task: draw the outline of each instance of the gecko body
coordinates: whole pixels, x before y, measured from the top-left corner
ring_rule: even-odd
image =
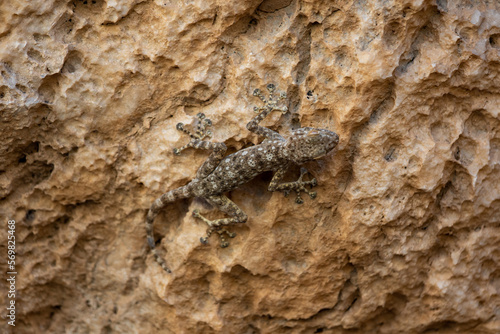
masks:
[[[228,231],[227,227],[239,223],[245,223],[248,217],[237,205],[223,194],[230,191],[247,182],[263,172],[272,171],[275,173],[267,190],[271,191],[283,191],[287,196],[290,191],[295,191],[297,194],[296,203],[303,203],[300,193],[305,192],[312,198],[316,198],[316,193],[308,190],[306,186],[312,187],[317,185],[316,178],[309,181],[302,181],[303,177],[308,171],[303,167],[298,181],[280,183],[291,164],[300,164],[322,157],[337,146],[339,138],[337,134],[329,130],[306,127],[293,130],[290,136],[286,138],[274,131],[259,125],[262,120],[273,111],[287,112],[287,107],[278,107],[278,102],[286,96],[282,93],[276,98],[274,94],[275,86],[271,84],[267,86],[270,96],[266,99],[259,89],[254,91],[254,95],[258,97],[264,102],[264,106],[254,109],[259,113],[247,125],[247,129],[266,138],[262,143],[238,151],[225,157],[226,148],[225,144],[204,140],[212,134],[207,128],[211,123],[202,113],[197,115],[199,120],[196,132],[192,134],[181,122],[176,127],[191,137],[191,141],[186,145],[178,149],[174,149],[174,153],[178,155],[185,149],[191,147],[212,151],[209,157],[198,170],[195,178],[186,185],[170,191],[155,200],[148,212],[146,219],[147,241],[157,262],[162,266],[165,271],[170,272],[165,262],[156,250],[153,233],[153,223],[160,210],[168,204],[182,198],[201,197],[231,217],[212,220],[208,220],[195,210],[192,215],[208,224],[207,235],[199,240],[203,243],[207,243],[208,239],[212,233],[216,232],[221,240],[221,247],[227,247],[229,243],[224,236],[235,237],[234,233]]]

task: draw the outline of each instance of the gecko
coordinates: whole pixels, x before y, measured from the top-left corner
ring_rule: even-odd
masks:
[[[188,144],[173,150],[174,154],[178,155],[187,148],[192,148],[212,151],[208,158],[197,171],[196,177],[184,186],[168,191],[155,200],[147,213],[146,222],[147,241],[156,261],[168,273],[172,273],[165,261],[157,251],[154,240],[153,223],[160,211],[168,204],[184,198],[198,197],[203,198],[216,208],[230,217],[210,220],[202,216],[197,209],[192,212],[193,216],[208,224],[206,235],[199,239],[204,245],[210,236],[214,233],[219,235],[221,248],[227,247],[229,243],[226,237],[233,238],[237,235],[227,230],[229,226],[247,222],[248,215],[224,194],[249,181],[263,172],[270,171],[274,173],[268,188],[269,192],[283,191],[286,197],[292,191],[296,192],[296,203],[303,203],[301,192],[308,194],[312,199],[318,195],[305,187],[313,187],[317,185],[316,178],[304,182],[303,177],[308,171],[301,167],[299,178],[293,182],[281,182],[291,164],[301,165],[305,162],[321,158],[336,147],[340,137],[334,132],[324,129],[302,127],[291,131],[291,135],[286,138],[274,131],[258,124],[273,111],[278,111],[284,114],[289,110],[286,106],[279,106],[279,101],[286,98],[286,93],[277,94],[275,84],[267,84],[268,93],[267,98],[260,89],[255,89],[253,95],[259,98],[264,104],[260,107],[253,107],[257,114],[246,126],[248,130],[265,138],[261,143],[225,156],[227,148],[224,143],[205,140],[213,134],[208,128],[213,124],[203,113],[197,114],[198,124],[194,132],[187,129],[183,123],[178,123],[176,129],[186,134],[191,138]]]

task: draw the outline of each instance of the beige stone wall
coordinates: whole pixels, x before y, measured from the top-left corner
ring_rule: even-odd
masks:
[[[500,327],[500,9],[499,1],[449,0],[328,1],[301,0],[233,1],[219,0],[13,1],[0,3],[0,215],[0,263],[5,273],[7,217],[17,221],[17,320],[16,333],[457,333],[499,333]],[[145,241],[144,217],[153,200],[164,192],[189,182],[208,154],[190,149],[177,158],[171,151],[188,141],[174,126],[179,122],[190,123],[200,111],[213,121],[214,140],[226,142],[230,153],[262,140],[245,129],[257,101],[251,92],[272,82],[288,94],[288,115],[271,117],[266,124],[283,134],[300,125],[330,129],[340,134],[339,148],[322,160],[306,165],[319,182],[317,198],[302,205],[266,189],[272,175],[265,174],[229,195],[250,217],[246,225],[233,228],[238,235],[225,250],[214,237],[207,246],[198,242],[206,227],[189,214],[196,208],[211,218],[223,216],[199,200],[184,200],[168,206],[156,220],[155,230],[159,248],[174,272],[168,276],[154,261]],[[295,179],[299,169],[293,169],[288,178]],[[0,301],[6,306],[6,293],[0,293]]]

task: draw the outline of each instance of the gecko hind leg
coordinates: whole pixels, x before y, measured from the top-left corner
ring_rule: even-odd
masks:
[[[195,116],[198,120],[196,130],[194,133],[185,127],[184,123],[177,123],[176,129],[183,132],[188,135],[191,139],[189,143],[179,148],[173,148],[174,154],[179,155],[184,150],[191,147],[198,148],[197,144],[201,142],[206,138],[210,138],[212,136],[212,132],[206,128],[212,125],[212,122],[208,119],[206,117],[203,113],[199,113]]]
[[[221,219],[216,220],[212,221],[207,219],[200,214],[197,209],[193,211],[193,216],[202,220],[209,226],[207,229],[206,236],[200,238],[200,242],[207,245],[209,237],[215,232],[218,234],[221,241],[220,246],[223,248],[227,247],[230,243],[224,238],[226,233],[228,237],[233,238],[236,236],[236,233],[228,231],[226,227],[220,225],[216,225]]]
[[[225,237],[226,235],[230,238],[234,238],[237,234],[226,229],[231,225],[239,223],[245,223],[248,218],[246,214],[233,202],[223,195],[219,195],[217,196],[211,196],[206,199],[220,210],[232,216],[231,218],[225,218],[212,220],[208,220],[200,214],[198,210],[193,210],[193,216],[200,219],[205,222],[208,226],[207,232],[205,237],[200,238],[200,240],[203,244],[207,244],[209,238],[214,232],[218,234],[221,242],[220,245],[223,248],[227,247],[229,243]]]
[[[234,238],[237,234],[229,231],[225,228],[213,226],[207,229],[206,236],[200,238],[200,242],[203,244],[208,244],[208,240],[211,235],[215,232],[218,233],[221,242],[220,244],[221,248],[225,248],[225,247],[229,246],[229,242],[228,242],[225,237],[225,233],[230,238]],[[197,217],[201,219],[201,216]]]

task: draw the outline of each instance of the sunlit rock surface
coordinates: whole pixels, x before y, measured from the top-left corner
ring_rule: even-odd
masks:
[[[72,1],[4,1],[0,6],[0,213],[4,230],[0,234],[2,254],[6,254],[7,218],[16,220],[17,272],[17,325],[6,329],[12,333],[494,333],[500,332],[500,5],[495,1],[332,1],[294,0],[242,1],[202,0],[198,1],[76,0]],[[195,207],[211,219],[224,216],[199,200],[184,200],[168,206],[154,223],[158,247],[174,272],[168,276],[154,260],[145,240],[144,216],[156,196],[190,181],[209,153],[190,149],[177,158],[171,150],[189,141],[175,126],[178,122],[191,123],[200,111],[213,121],[213,139],[226,142],[230,153],[260,141],[245,128],[258,101],[251,92],[272,82],[288,95],[289,114],[271,116],[264,124],[286,135],[293,127],[310,126],[333,130],[341,136],[338,148],[327,156],[306,166],[319,182],[317,198],[298,205],[281,194],[266,191],[272,174],[265,174],[228,195],[250,216],[246,225],[233,227],[238,236],[223,250],[214,236],[206,246],[198,242],[207,226],[190,216]],[[299,168],[290,171],[289,180],[297,179]],[[2,305],[7,305],[6,293],[1,294]]]

